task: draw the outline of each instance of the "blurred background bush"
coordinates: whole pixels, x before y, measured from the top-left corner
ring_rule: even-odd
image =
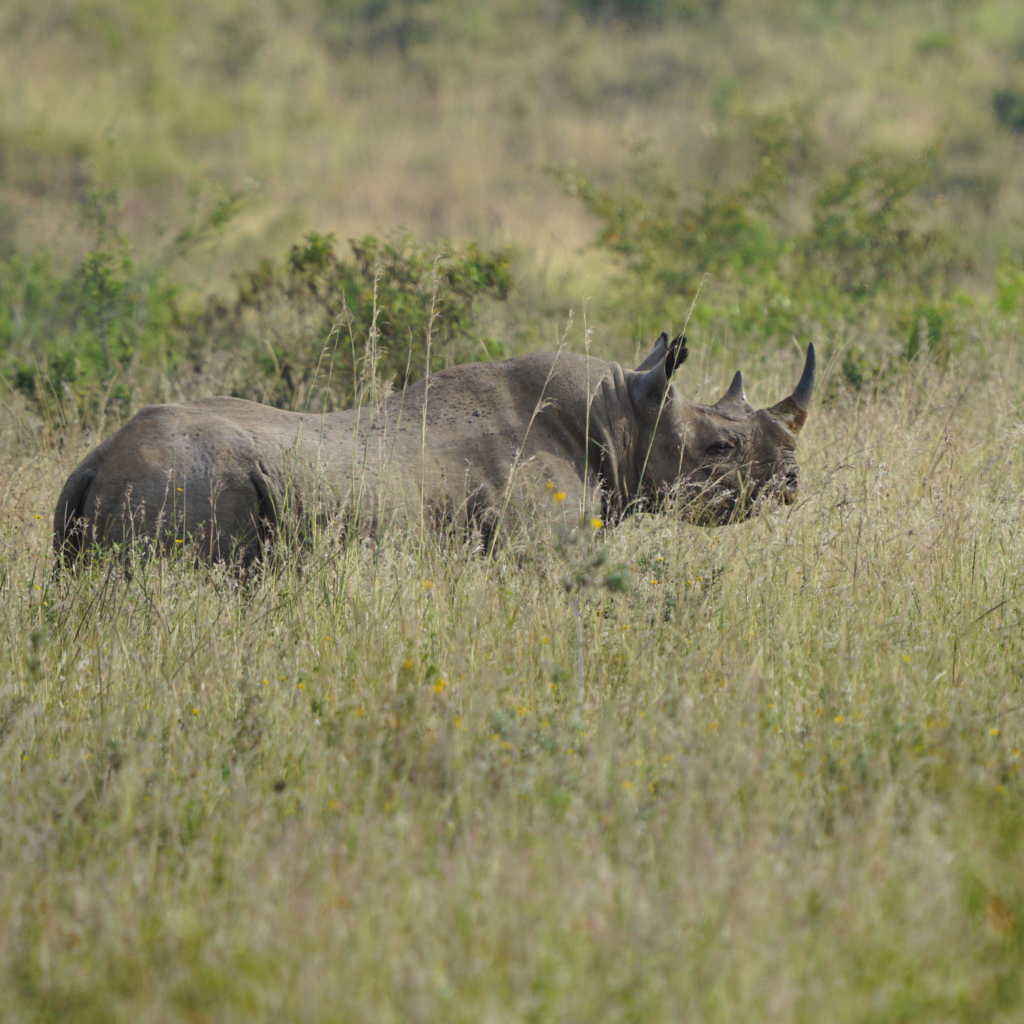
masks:
[[[701,287],[689,327],[695,344],[742,353],[748,365],[780,345],[819,338],[848,388],[879,387],[910,359],[946,357],[969,342],[976,317],[1015,318],[1024,314],[1024,6],[1002,0],[877,0],[210,0],[7,0],[0,12],[0,378],[7,395],[56,425],[123,417],[142,403],[223,391],[291,407],[346,405],[372,375],[397,387],[425,372],[428,323],[432,366],[556,345],[584,346],[584,316],[600,355],[629,361],[657,330],[682,326]]]

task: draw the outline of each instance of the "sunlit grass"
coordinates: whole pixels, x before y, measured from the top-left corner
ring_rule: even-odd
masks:
[[[526,549],[499,547],[494,557],[413,534],[345,545],[332,535],[280,556],[257,583],[193,563],[186,544],[127,573],[115,558],[53,578],[52,507],[68,472],[120,415],[111,399],[86,437],[56,396],[5,392],[0,409],[0,1013],[2,1021],[772,1021],[1017,1020],[1024,998],[1024,373],[1019,320],[989,320],[987,299],[958,298],[947,367],[903,360],[908,340],[867,326],[805,327],[823,354],[822,381],[799,448],[800,501],[750,523],[710,530],[644,516],[609,532],[609,564],[629,567],[629,592],[565,591],[567,547],[543,521]],[[160,260],[195,192],[260,186],[214,256],[199,252],[172,268],[197,301],[266,254],[278,259],[308,228],[344,239],[407,227],[419,238],[518,246],[518,290],[503,328],[511,349],[594,340],[594,353],[634,364],[634,339],[601,319],[614,263],[590,243],[596,226],[544,168],[570,161],[606,185],[619,180],[635,142],[662,157],[689,204],[707,187],[747,181],[746,115],[788,110],[809,118],[821,178],[869,150],[942,148],[931,211],[976,262],[964,289],[986,293],[994,264],[1019,250],[1020,142],[992,113],[994,90],[1020,87],[1021,4],[816,4],[729,0],[716,16],[634,30],[557,14],[556,5],[423,3],[446,28],[403,52],[384,42],[345,51],[317,18],[346,4],[15,0],[0,7],[0,256],[47,247],[73,264],[83,246],[81,205],[91,186],[115,186],[140,267]],[[678,375],[685,394],[713,401],[740,367],[755,405],[769,404],[792,388],[793,351],[717,326],[691,332],[692,357]],[[136,398],[183,399],[233,389],[231,350],[185,372],[134,362],[127,373],[149,379]],[[1006,261],[1003,313],[1020,312],[1019,265]],[[884,352],[876,394],[870,361],[843,372],[846,352]],[[17,334],[26,361],[42,353],[46,327]],[[807,195],[795,190],[783,215],[806,228]],[[566,305],[577,308],[575,335],[565,330]]]
[[[1024,365],[1011,333],[986,339],[991,365],[968,357],[945,373],[917,363],[878,398],[840,394],[814,410],[801,440],[802,497],[796,506],[739,526],[704,531],[657,516],[629,522],[611,534],[611,558],[632,567],[628,594],[582,593],[585,691],[577,702],[575,626],[554,535],[542,527],[526,557],[393,537],[379,547],[322,542],[251,587],[181,556],[140,564],[128,579],[112,561],[51,581],[50,505],[75,455],[43,441],[8,450],[0,498],[0,838],[0,987],[9,1019],[229,1019],[836,1020],[1012,1017],[1019,1009],[1024,903],[1024,790],[1019,776],[1024,742],[1024,543]]]

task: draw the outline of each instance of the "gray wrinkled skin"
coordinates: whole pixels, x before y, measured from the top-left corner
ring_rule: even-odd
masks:
[[[302,529],[334,520],[369,531],[426,523],[443,528],[479,529],[487,545],[535,520],[538,509],[558,508],[571,518],[599,503],[608,521],[669,500],[692,522],[723,522],[751,515],[765,500],[794,500],[797,484],[796,443],[813,383],[813,345],[797,392],[770,409],[755,410],[745,401],[740,374],[716,406],[699,405],[683,398],[669,380],[686,356],[685,339],[663,336],[636,371],[582,355],[541,353],[510,360],[454,366],[389,397],[375,407],[321,415],[294,413],[228,397],[146,407],[82,461],[66,482],[55,509],[54,544],[59,557],[72,559],[93,545],[152,541],[166,547],[180,540],[195,544],[205,557],[250,565],[279,528]],[[552,502],[552,493],[565,492],[564,502]]]

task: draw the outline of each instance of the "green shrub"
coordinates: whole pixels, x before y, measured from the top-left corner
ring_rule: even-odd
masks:
[[[753,123],[753,172],[745,184],[732,190],[707,188],[696,205],[684,200],[685,190],[642,145],[634,151],[627,186],[608,189],[596,184],[573,166],[554,171],[572,195],[576,195],[603,224],[599,234],[599,243],[625,256],[632,274],[653,278],[667,290],[692,292],[704,274],[718,274],[768,266],[778,259],[780,241],[775,221],[788,176],[787,163],[799,149],[805,162],[809,157],[810,142],[802,125],[779,118],[763,118]]]
[[[947,290],[959,255],[951,240],[941,231],[922,227],[924,204],[920,194],[932,175],[935,156],[931,151],[918,158],[898,158],[874,153],[856,161],[819,190],[813,201],[813,228],[796,242],[801,278],[840,297],[860,301],[880,293],[909,292],[927,297]]]
[[[383,49],[392,49],[403,55],[416,45],[428,42],[444,27],[453,20],[454,14],[433,0],[320,0],[320,20],[324,42],[330,50],[338,54],[356,52],[373,52]]]
[[[565,0],[565,7],[575,11],[588,18],[617,20],[632,25],[657,24],[669,19],[688,20],[701,17],[717,15],[724,5],[724,0]]]
[[[992,105],[997,121],[1004,127],[1015,133],[1024,133],[1024,92],[1011,88],[1003,88],[995,91],[993,95]]]
[[[923,303],[913,309],[907,318],[906,343],[905,356],[909,362],[926,352],[945,366],[948,362],[952,349],[954,323],[952,306],[947,302]]]
[[[747,122],[752,151],[750,176],[734,189],[706,189],[696,203],[687,199],[684,190],[644,149],[638,150],[625,187],[603,188],[572,166],[555,172],[571,194],[577,196],[602,223],[597,242],[622,256],[625,271],[612,305],[620,318],[636,318],[634,327],[643,334],[667,321],[680,323],[706,275],[714,281],[694,315],[699,322],[724,319],[734,331],[781,337],[806,333],[813,323],[824,324],[880,312],[896,329],[919,309],[948,299],[964,260],[947,233],[927,225],[927,188],[934,175],[937,156],[932,150],[914,159],[868,153],[828,179],[820,176],[815,138],[799,118],[770,116]],[[803,190],[811,193],[811,227],[800,231],[787,216],[787,201]]]
[[[350,242],[351,258],[343,259],[336,253],[334,236],[313,233],[292,248],[284,266],[264,260],[257,269],[236,277],[236,294],[229,304],[212,298],[205,313],[187,326],[194,351],[211,344],[215,349],[255,353],[254,382],[241,381],[241,394],[289,407],[307,403],[314,389],[331,405],[348,405],[356,398],[361,384],[379,378],[403,387],[425,374],[429,339],[431,372],[453,363],[504,355],[503,345],[485,331],[478,317],[482,301],[505,301],[513,285],[508,253],[483,253],[473,244],[461,252],[439,255],[418,246],[407,235],[383,241],[372,236]]]
[[[996,300],[998,309],[1003,313],[1013,315],[1018,315],[1024,312],[1024,261],[1019,257],[1014,258],[1005,257],[998,268],[996,276]]]
[[[314,397],[332,407],[353,402],[361,383],[391,378],[401,387],[426,372],[428,336],[432,371],[449,363],[504,355],[504,346],[484,329],[478,316],[483,301],[507,299],[513,282],[507,253],[484,253],[474,246],[443,256],[419,247],[407,236],[383,241],[371,236],[352,243],[350,259],[336,254],[334,237],[312,234],[293,247],[283,265],[264,261],[255,269],[236,276],[232,295],[211,298],[196,309],[170,277],[170,266],[212,238],[236,213],[245,195],[238,193],[221,198],[186,226],[157,257],[143,265],[136,260],[126,236],[116,230],[116,195],[91,194],[84,212],[97,231],[95,244],[76,265],[62,273],[44,249],[31,256],[15,253],[0,261],[0,376],[49,419],[91,421],[103,411],[123,416],[134,406],[184,392],[218,390],[287,407],[308,406]]]
[[[116,228],[120,202],[116,190],[87,189],[82,198],[82,217],[95,230],[95,243],[69,271],[58,270],[45,248],[30,257],[17,253],[0,260],[0,373],[43,412],[58,419],[92,419],[101,409],[123,416],[134,402],[154,397],[144,382],[156,372],[166,373],[180,366],[181,292],[168,275],[169,266],[214,234],[235,215],[244,199],[244,190],[219,198],[182,230],[156,260],[147,266],[138,265],[126,235]]]
[[[781,314],[788,324],[791,316],[784,300],[773,312],[768,308],[780,295],[779,264],[787,249],[778,216],[790,177],[801,174],[814,162],[814,140],[798,118],[772,117],[753,119],[748,124],[753,172],[743,184],[732,189],[706,188],[694,204],[684,189],[643,146],[635,150],[627,185],[611,188],[600,186],[574,167],[555,169],[556,176],[602,223],[597,243],[623,256],[626,272],[612,304],[621,316],[639,317],[633,328],[642,335],[666,321],[680,322],[707,274],[715,279],[714,300],[703,302],[697,318],[722,314],[747,326],[766,316]],[[758,297],[752,306],[749,299],[755,291]]]

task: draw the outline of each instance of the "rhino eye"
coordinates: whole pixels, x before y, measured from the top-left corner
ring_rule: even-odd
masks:
[[[713,457],[720,457],[726,455],[735,448],[733,443],[726,441],[720,441],[711,444],[706,448],[706,453]]]

